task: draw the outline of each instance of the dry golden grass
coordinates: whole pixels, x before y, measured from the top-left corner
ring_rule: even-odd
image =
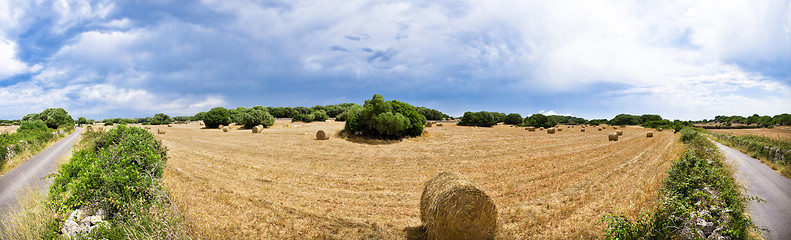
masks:
[[[0,133],[16,133],[16,131],[19,126],[17,125],[13,125],[11,126],[0,126]]]
[[[776,127],[771,129],[766,128],[748,129],[707,129],[713,132],[726,133],[738,136],[747,135],[759,135],[777,139],[780,140],[784,140],[791,141],[791,130],[787,127]]]
[[[207,239],[361,239],[366,238],[405,239],[405,228],[420,225],[419,205],[424,183],[442,171],[455,171],[466,175],[492,198],[498,209],[498,239],[581,239],[601,238],[603,226],[599,221],[604,214],[621,213],[633,217],[655,205],[658,189],[667,169],[682,147],[672,132],[657,133],[653,138],[645,138],[645,129],[638,127],[623,128],[624,134],[617,142],[607,141],[607,134],[613,130],[586,132],[566,131],[549,134],[502,126],[487,128],[462,127],[449,124],[441,128],[430,128],[424,136],[398,141],[350,141],[334,135],[345,126],[343,122],[292,123],[287,120],[279,120],[262,134],[251,134],[249,130],[235,129],[228,133],[211,129],[202,129],[198,124],[176,125],[166,135],[157,135],[169,149],[170,158],[165,173],[165,184],[179,209],[184,209],[194,237]],[[326,141],[315,140],[315,132],[321,128],[334,137]]]

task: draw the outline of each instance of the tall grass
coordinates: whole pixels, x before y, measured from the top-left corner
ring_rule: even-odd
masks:
[[[791,141],[775,139],[763,136],[755,135],[735,136],[728,134],[708,131],[705,133],[722,143],[761,160],[773,163],[780,172],[787,177],[791,178]]]
[[[744,213],[747,200],[740,192],[741,187],[736,183],[731,172],[723,162],[724,158],[715,145],[705,138],[699,131],[689,128],[681,129],[680,139],[686,144],[687,149],[671,167],[668,171],[668,178],[664,181],[659,196],[660,200],[658,205],[653,211],[643,214],[639,219],[631,220],[622,215],[606,215],[603,220],[608,226],[605,230],[605,238],[610,239],[661,239],[698,238],[697,233],[701,228],[694,223],[701,221],[713,222],[720,231],[716,233],[730,239],[747,239],[751,230],[755,228],[748,216]]]
[[[29,240],[33,240],[46,239],[55,237],[51,232],[52,224],[52,220],[56,218],[56,213],[44,204],[46,197],[46,193],[42,191],[36,191],[31,189],[27,189],[17,197],[18,206],[10,209],[0,221],[0,239]]]

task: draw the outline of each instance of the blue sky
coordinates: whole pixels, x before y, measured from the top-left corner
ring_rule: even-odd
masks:
[[[63,107],[73,115],[97,119],[150,116],[161,111],[172,116],[189,115],[218,106],[310,106],[364,101],[376,93],[415,105],[437,109],[458,117],[466,111],[566,114],[587,118],[610,118],[620,113],[640,114],[653,113],[670,119],[697,120],[722,115],[774,115],[791,111],[791,4],[787,1],[357,1],[250,1],[228,0],[174,1],[0,0],[0,119],[14,119],[51,107]]]

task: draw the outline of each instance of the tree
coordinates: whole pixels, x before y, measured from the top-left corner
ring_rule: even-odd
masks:
[[[88,120],[84,117],[79,117],[77,123],[78,124],[82,125],[83,124],[87,124],[88,122]]]
[[[39,114],[39,118],[46,123],[49,128],[56,129],[60,126],[64,126],[73,125],[74,121],[70,115],[62,108],[48,108]]]
[[[228,125],[231,123],[230,114],[228,110],[222,107],[217,107],[210,110],[205,116],[203,120],[207,128],[216,128],[220,125]]]
[[[370,100],[366,100],[362,108],[351,107],[348,111],[348,118],[345,125],[344,131],[355,133],[359,132],[365,135],[383,138],[394,139],[410,136],[418,136],[422,134],[423,128],[426,121],[425,117],[416,111],[414,107],[408,104],[394,100],[386,102],[381,95],[375,94]]]
[[[310,114],[314,115],[314,120],[317,121],[325,121],[329,119],[329,117],[325,110],[318,110]]]
[[[627,114],[619,114],[611,120],[610,119],[610,123],[613,125],[636,125],[640,124],[639,120],[640,118],[639,117]]]
[[[267,128],[273,125],[275,120],[273,116],[269,112],[264,110],[260,108],[252,108],[247,110],[241,114],[241,120],[240,124],[244,124],[244,128],[251,128],[258,125],[262,125]]]
[[[495,117],[498,113],[487,112],[485,111],[478,112],[465,112],[465,113],[457,125],[466,126],[471,126],[490,127],[495,125],[499,122]]]
[[[40,120],[39,115],[40,114],[34,113],[33,113],[25,115],[22,119],[22,121],[29,121]]]
[[[155,114],[155,115],[150,123],[150,124],[155,125],[157,125],[170,124],[172,121],[171,117],[163,113],[157,113],[159,114]]]
[[[552,121],[546,116],[542,114],[538,113],[537,113],[530,116],[525,119],[525,122],[527,126],[539,127],[543,127],[548,128],[556,125],[556,123]]]
[[[505,124],[509,124],[514,125],[522,124],[524,119],[523,119],[521,115],[517,113],[512,113],[508,115],[507,115],[504,121]]]
[[[17,132],[41,131],[47,131],[48,128],[46,124],[41,120],[34,120],[32,121],[24,121],[20,123],[20,127],[17,130]]]
[[[191,118],[191,120],[196,121],[200,121],[204,120],[205,116],[206,116],[207,112],[200,112],[196,114]]]
[[[442,119],[447,118],[449,117],[445,114],[437,110],[424,107],[416,107],[416,110],[428,120],[444,120]]]

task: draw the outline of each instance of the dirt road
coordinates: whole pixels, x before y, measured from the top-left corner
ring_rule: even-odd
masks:
[[[779,239],[791,239],[791,204],[791,181],[758,160],[725,145],[715,142],[716,144],[724,154],[728,162],[732,164],[736,169],[736,179],[747,188],[747,195],[758,197],[766,201],[764,202],[749,201],[748,205],[748,210],[754,223],[761,229],[763,237],[768,240]]]
[[[40,189],[46,189],[52,182],[52,178],[44,178],[53,172],[58,158],[67,153],[73,144],[79,140],[82,130],[81,128],[77,128],[72,134],[49,147],[0,177],[0,213],[4,213],[8,209],[12,208],[16,203],[16,198],[17,194],[28,187]]]

